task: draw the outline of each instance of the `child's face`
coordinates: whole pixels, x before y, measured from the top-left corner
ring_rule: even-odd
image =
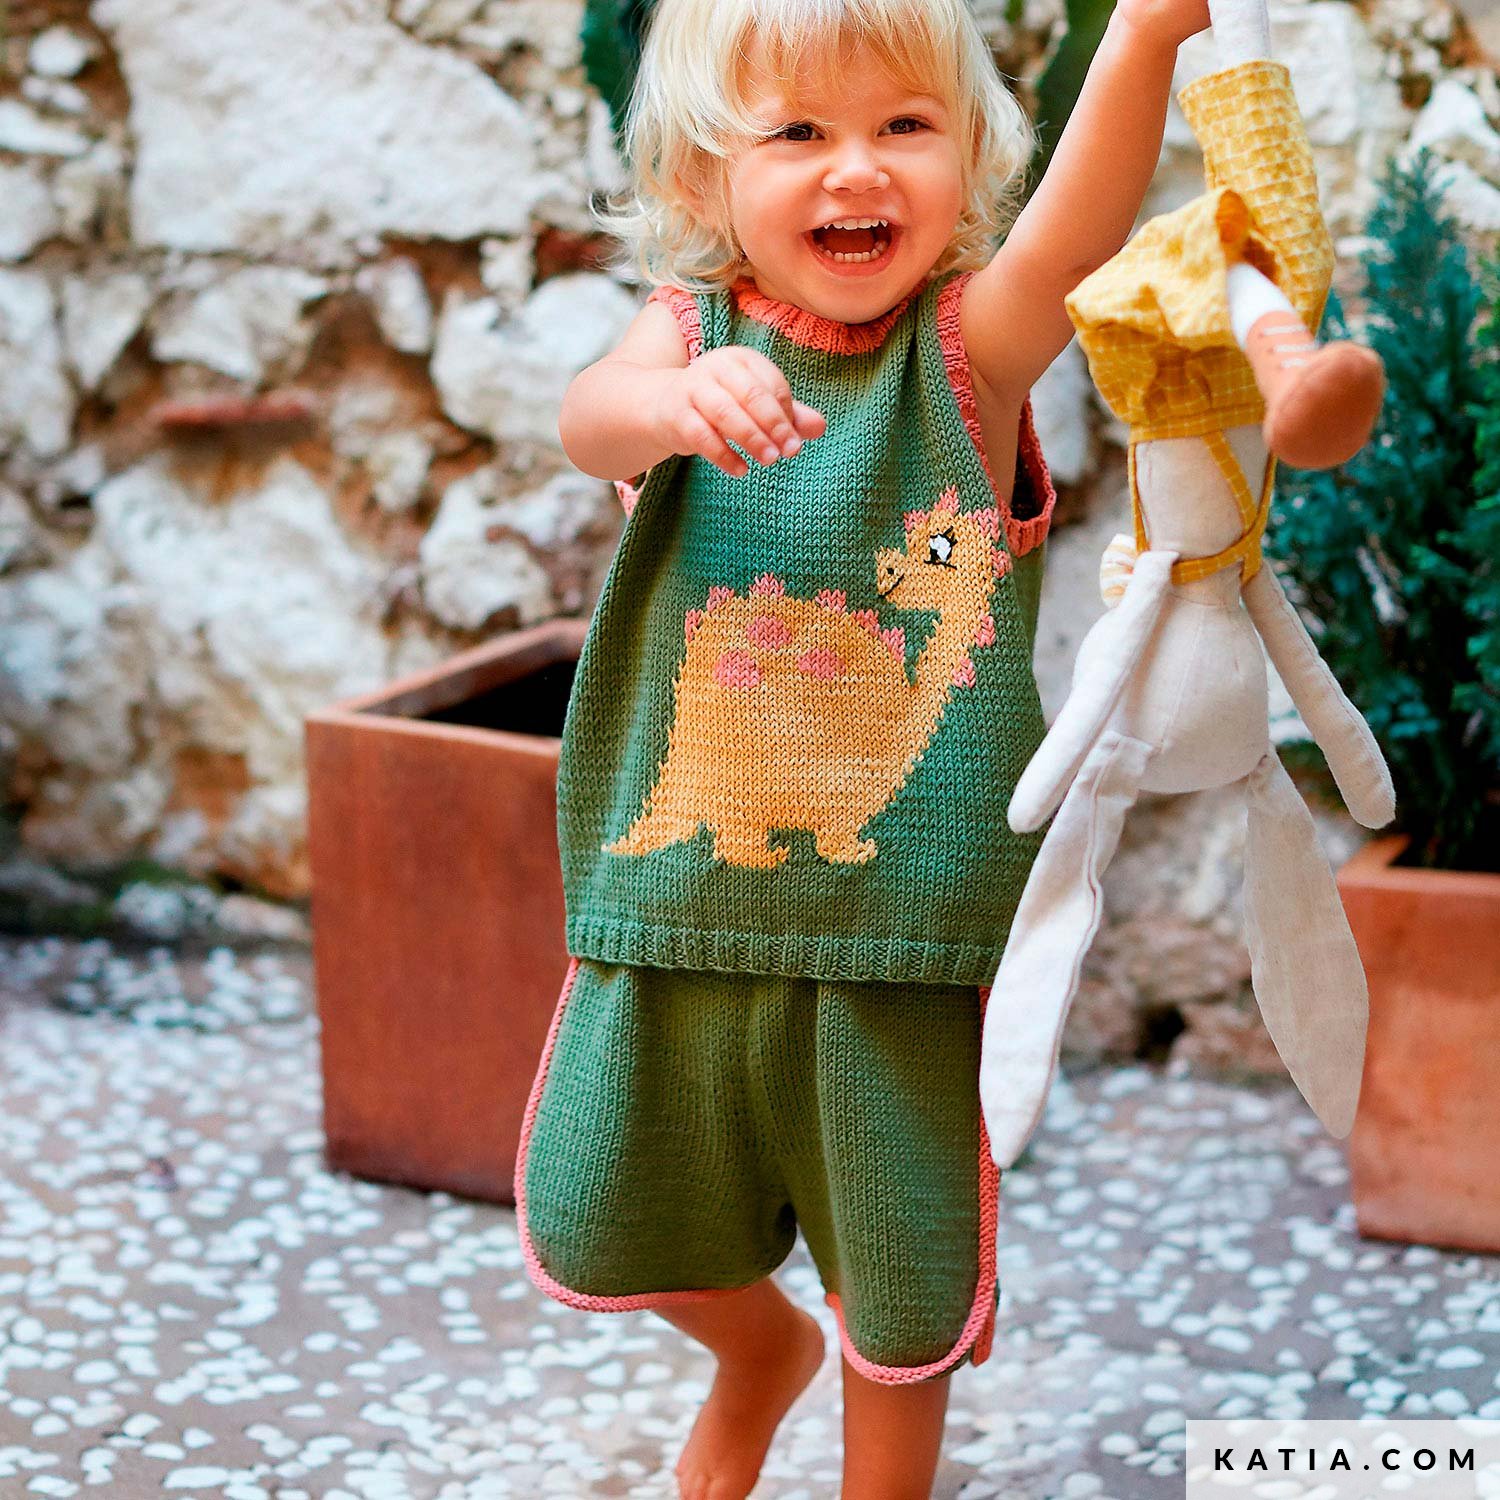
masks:
[[[778,86],[756,65],[758,48],[751,48],[750,108],[781,135],[737,150],[729,162],[730,212],[734,231],[761,293],[841,322],[863,322],[883,314],[922,282],[950,242],[962,208],[962,160],[950,117],[939,97],[909,93],[860,52],[847,70],[847,86],[808,91],[795,112]],[[851,232],[823,231],[834,222],[883,219],[887,226]],[[830,252],[857,255],[841,263]]]

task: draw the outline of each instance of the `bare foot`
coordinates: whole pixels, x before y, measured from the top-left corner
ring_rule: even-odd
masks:
[[[810,1382],[822,1362],[825,1342],[816,1320],[806,1313],[795,1309],[793,1331],[759,1356],[721,1357],[712,1387],[675,1468],[682,1500],[745,1500],[755,1485],[775,1431],[791,1405]]]

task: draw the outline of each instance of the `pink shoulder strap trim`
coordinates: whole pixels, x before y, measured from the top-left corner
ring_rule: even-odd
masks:
[[[545,1269],[531,1239],[526,1215],[525,1176],[529,1144],[561,1022],[574,986],[580,960],[571,957],[524,1113],[514,1181],[514,1192],[519,1236],[529,1279],[545,1294],[562,1303],[584,1311],[633,1311],[666,1304],[696,1301],[734,1294],[739,1288],[670,1291],[610,1297],[581,1293],[564,1286]]]
[[[700,311],[696,298],[690,293],[679,288],[658,285],[647,300],[647,305],[656,302],[665,304],[676,320],[686,343],[690,360],[699,358],[704,353]]]
[[[1039,545],[1047,535],[1057,496],[1037,438],[1030,398],[1023,404],[1018,435],[1018,481],[1023,477],[1041,504],[1036,515],[1017,520],[1012,514],[1012,506],[1001,498],[985,447],[970,363],[962,339],[960,312],[963,291],[973,272],[956,276],[945,285],[938,297],[937,324],[946,372],[964,425],[995,496],[1005,525],[1008,548],[1016,556],[1024,555]]]
[[[979,1201],[978,1247],[978,1275],[971,1307],[961,1333],[952,1348],[940,1358],[922,1366],[890,1366],[873,1363],[858,1352],[848,1332],[839,1295],[829,1292],[824,1299],[835,1311],[842,1351],[849,1364],[860,1374],[878,1383],[896,1385],[920,1382],[940,1374],[954,1366],[971,1349],[971,1365],[980,1365],[990,1356],[994,1332],[997,1265],[998,1194],[1001,1173],[992,1159],[988,1134],[981,1113],[979,1123],[978,1181]],[[982,1020],[992,987],[979,986],[979,997]]]
[[[639,499],[640,493],[639,489],[626,480],[615,480],[613,483],[618,497],[627,518],[631,515]]]

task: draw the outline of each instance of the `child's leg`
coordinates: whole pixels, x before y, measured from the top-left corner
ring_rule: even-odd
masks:
[[[1228,296],[1235,339],[1245,352],[1267,406],[1263,433],[1270,451],[1299,468],[1322,469],[1345,462],[1367,442],[1379,414],[1384,388],[1383,365],[1373,351],[1345,340],[1320,346],[1279,288],[1253,266],[1241,261],[1228,272]]]
[[[655,1312],[710,1350],[719,1362],[713,1384],[676,1467],[682,1500],[744,1500],[754,1486],[779,1421],[816,1372],[825,1353],[822,1334],[814,1318],[794,1306],[769,1277],[735,1294],[701,1302],[659,1306]]]
[[[950,1382],[947,1374],[910,1384],[894,1385],[868,1380],[845,1361],[843,1365],[844,1418],[843,1427],[845,1448],[842,1493],[843,1500],[929,1500],[940,1453]]]

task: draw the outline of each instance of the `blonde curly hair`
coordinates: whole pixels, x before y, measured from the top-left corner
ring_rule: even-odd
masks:
[[[625,193],[594,215],[602,227],[622,241],[613,267],[630,278],[704,292],[726,288],[747,266],[731,227],[727,166],[736,142],[766,138],[766,129],[747,109],[750,40],[759,40],[768,70],[786,85],[847,77],[847,60],[861,46],[902,88],[940,98],[948,109],[963,161],[963,207],[952,238],[932,272],[981,268],[1016,211],[1035,136],[1025,114],[1004,84],[965,0],[660,0],[648,29],[624,130],[632,183]]]

